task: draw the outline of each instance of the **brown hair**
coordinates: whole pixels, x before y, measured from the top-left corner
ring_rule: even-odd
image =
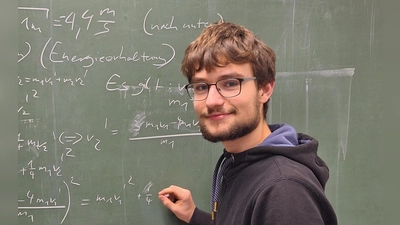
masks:
[[[232,63],[239,64],[250,63],[259,88],[266,85],[271,82],[275,81],[275,64],[276,56],[273,50],[262,41],[252,32],[246,28],[237,24],[222,21],[218,21],[205,28],[197,39],[196,39],[186,48],[182,64],[181,70],[190,83],[194,74],[204,68],[207,72],[216,67],[222,67]],[[264,104],[264,116],[266,116],[269,101]]]

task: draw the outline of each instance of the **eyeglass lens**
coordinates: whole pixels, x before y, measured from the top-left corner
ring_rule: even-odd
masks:
[[[188,85],[187,88],[188,93],[192,100],[204,100],[208,95],[210,86],[215,85],[218,92],[224,97],[232,97],[236,96],[240,94],[241,88],[241,83],[243,80],[236,78],[229,78],[227,79],[223,79],[218,81],[214,84],[208,84],[204,82],[199,82],[193,83]]]

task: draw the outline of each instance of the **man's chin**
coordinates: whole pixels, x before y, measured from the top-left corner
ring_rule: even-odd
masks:
[[[212,132],[208,129],[203,126],[202,127],[201,125],[200,130],[202,134],[204,139],[208,140],[208,141],[216,143],[217,142],[224,141],[222,136],[221,138],[221,135],[217,135],[215,134],[219,132],[218,131]]]
[[[231,140],[230,134],[228,133],[224,133],[223,131],[215,130],[212,132],[208,129],[200,129],[201,132],[203,136],[203,138],[209,141],[214,143],[221,142],[229,140]]]
[[[203,138],[208,141],[215,143],[223,141],[222,139],[221,141],[221,138],[208,134],[204,134],[203,132]]]

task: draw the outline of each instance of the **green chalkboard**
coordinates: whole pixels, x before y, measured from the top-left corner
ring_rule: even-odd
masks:
[[[18,0],[18,17],[19,22],[18,59],[18,225],[91,224],[120,224],[153,225],[182,224],[157,200],[158,191],[172,184],[190,189],[198,207],[207,210],[212,171],[216,160],[222,151],[222,145],[207,143],[200,134],[191,102],[182,88],[187,82],[180,72],[180,64],[185,47],[210,23],[223,19],[248,27],[277,52],[277,75],[275,89],[267,117],[268,123],[290,123],[300,132],[308,133],[320,141],[320,156],[329,164],[331,177],[325,190],[337,213],[340,224],[380,224],[383,218],[381,201],[379,147],[382,142],[375,134],[380,131],[376,124],[381,120],[381,88],[379,80],[382,62],[382,4],[379,0],[331,1],[257,0],[239,1],[159,0],[133,1],[75,0],[39,1]]]

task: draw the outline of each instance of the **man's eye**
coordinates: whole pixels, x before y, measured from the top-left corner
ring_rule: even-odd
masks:
[[[236,80],[228,80],[223,82],[223,87],[226,88],[233,88],[238,86],[239,84],[240,83]]]
[[[196,84],[194,85],[193,86],[195,91],[203,91],[208,89],[208,85],[204,84]]]

